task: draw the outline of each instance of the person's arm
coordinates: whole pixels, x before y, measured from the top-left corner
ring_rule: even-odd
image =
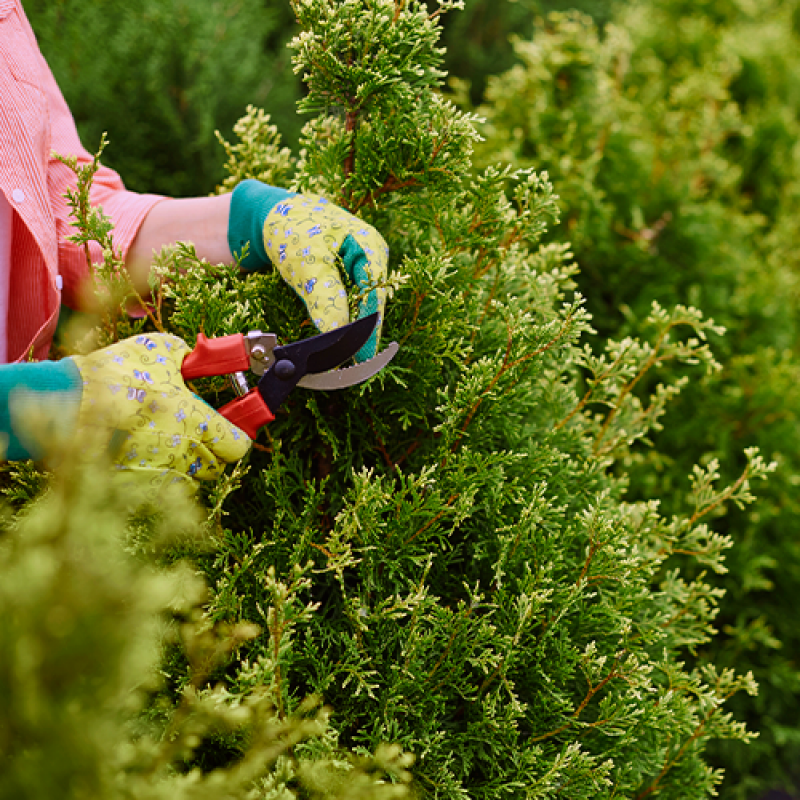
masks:
[[[229,263],[233,261],[228,242],[228,231],[231,194],[212,197],[165,199],[153,206],[145,217],[127,253],[126,266],[136,289],[145,296],[148,290],[148,277],[154,254],[159,252],[163,246],[173,244],[177,241],[187,241],[193,244],[199,257],[204,258],[211,263]]]
[[[349,302],[342,278],[345,274],[364,294],[358,309],[358,318],[377,312],[382,316],[386,291],[384,284],[387,275],[388,249],[384,240],[374,228],[321,196],[298,194],[254,180],[245,180],[231,194],[214,197],[162,200],[148,212],[127,254],[126,265],[138,291],[144,295],[153,253],[176,241],[192,242],[199,256],[213,263],[225,263],[248,251],[240,266],[249,271],[275,267],[303,300],[315,325],[323,332],[348,323],[350,319]],[[381,323],[355,359],[360,362],[376,354]]]
[[[86,355],[55,361],[0,365],[0,460],[44,459],[67,447],[83,458],[96,458],[106,448],[116,469],[155,488],[173,480],[216,479],[226,464],[243,458],[252,444],[248,436],[191,392],[184,383],[181,373],[182,362],[191,349],[181,338],[166,334],[142,334]]]

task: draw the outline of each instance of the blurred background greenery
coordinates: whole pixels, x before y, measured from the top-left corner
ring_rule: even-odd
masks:
[[[289,53],[284,44],[296,33],[290,2],[236,0],[23,0],[23,5],[46,58],[73,113],[84,145],[92,149],[106,130],[110,143],[104,161],[119,171],[130,190],[184,196],[207,194],[223,179],[223,153],[213,132],[217,129],[230,140],[232,127],[250,103],[267,111],[289,145],[296,145],[304,119],[297,116],[294,105],[301,94],[301,80],[293,72]],[[446,65],[450,73],[472,82],[471,101],[481,102],[488,76],[504,71],[516,61],[508,34],[531,35],[535,17],[551,10],[578,7],[606,22],[614,3],[601,0],[468,0],[464,11],[445,16]]]
[[[633,335],[650,302],[695,304],[729,328],[726,338],[712,343],[726,369],[713,382],[691,386],[666,418],[652,449],[641,456],[657,468],[659,484],[638,485],[632,469],[631,497],[657,497],[668,511],[692,463],[719,458],[724,479],[739,473],[743,448],[755,444],[781,467],[757,505],[718,523],[735,538],[717,640],[697,657],[755,672],[762,688],[758,698],[735,698],[735,714],[762,735],[754,745],[731,744],[711,755],[715,764],[727,768],[726,798],[756,798],[766,787],[793,784],[800,770],[800,634],[794,600],[800,590],[800,371],[796,328],[800,301],[800,81],[800,3],[796,0],[466,0],[466,8],[445,17],[446,64],[462,104],[476,106],[487,119],[479,161],[504,160],[549,171],[561,200],[563,219],[552,238],[572,242],[581,271],[579,282],[602,339]],[[23,5],[90,150],[108,130],[107,160],[133,190],[181,196],[211,193],[223,177],[224,154],[213,132],[218,128],[226,138],[249,102],[266,109],[290,145],[295,145],[303,122],[294,111],[302,90],[284,45],[294,32],[290,4],[273,0],[24,0]]]

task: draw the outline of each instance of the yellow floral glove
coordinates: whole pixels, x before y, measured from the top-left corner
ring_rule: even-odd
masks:
[[[294,194],[249,179],[238,185],[232,197],[228,239],[232,252],[241,252],[247,243],[249,254],[241,264],[246,269],[258,269],[272,263],[303,300],[316,327],[323,333],[350,322],[347,294],[342,279],[342,271],[365,294],[358,307],[357,319],[378,312],[380,321],[373,335],[355,357],[357,362],[372,358],[377,351],[386,298],[385,284],[388,268],[389,251],[383,238],[373,227],[319,195]]]
[[[78,416],[76,442],[98,440],[90,435],[92,430],[115,431],[112,443],[114,464],[118,470],[134,472],[136,477],[156,488],[166,483],[186,481],[190,478],[214,480],[222,473],[225,463],[240,460],[248,451],[252,442],[247,435],[220,415],[186,387],[181,375],[181,364],[191,348],[179,337],[163,334],[148,334],[131,338],[88,355],[72,357],[79,372],[83,387]]]

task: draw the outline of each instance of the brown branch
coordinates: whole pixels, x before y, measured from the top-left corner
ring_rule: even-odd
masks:
[[[575,584],[577,588],[587,575],[593,559],[595,555],[607,542],[599,542],[595,540],[593,527],[590,531],[590,545],[589,550],[580,574],[576,580]]]
[[[589,585],[598,584],[604,580],[615,581],[619,583],[624,582],[624,578],[618,576],[608,575],[597,575],[593,576],[586,581],[587,586]]]
[[[330,559],[334,557],[332,553],[326,548],[311,541],[307,543],[321,552]]]
[[[533,352],[519,358],[509,363],[510,352],[513,341],[513,336],[509,327],[508,331],[509,335],[507,346],[502,365],[481,395],[474,403],[461,427],[461,431],[451,448],[451,452],[455,451],[479,407],[488,393],[492,390],[505,373],[514,368],[543,354],[553,347],[562,339],[573,319],[573,315],[571,313],[567,318],[556,336],[544,345]]]
[[[662,779],[684,754],[690,745],[693,743],[702,735],[711,719],[727,700],[734,695],[736,690],[732,690],[725,695],[721,703],[716,707],[710,710],[699,724],[693,733],[679,749],[675,755],[666,761],[661,771],[652,784],[645,790],[637,795],[635,800],[641,800],[656,791]]]
[[[458,497],[458,494],[452,494],[445,504],[446,508],[442,510],[431,519],[426,524],[407,540],[405,544],[409,544],[426,531],[434,524],[440,520]]]
[[[441,224],[440,215],[434,210],[433,217],[433,223],[440,237],[443,247],[446,247],[446,238]],[[452,255],[452,249],[447,248],[448,255]]]
[[[430,681],[451,651],[456,637],[458,634],[458,628],[454,628],[447,645],[440,656],[433,668],[427,677],[427,681]],[[428,690],[431,694],[432,693],[439,689],[444,683],[444,678]],[[462,620],[468,619],[472,612],[472,607],[468,607]]]
[[[368,423],[376,440],[379,450],[383,456],[388,466],[392,471],[396,471],[396,465],[393,461],[386,447],[385,443],[375,427],[374,419],[376,415],[375,410],[370,404],[370,408],[372,412],[368,417]]]
[[[396,464],[398,466],[410,456],[421,444],[421,437],[424,432],[420,429],[417,433],[417,437],[401,456],[397,459]],[[434,437],[438,437],[439,434],[434,434]]]
[[[426,292],[419,292],[416,296],[415,304],[412,313],[411,321],[405,326],[406,332],[400,341],[400,346],[402,347],[408,339],[412,336],[416,329],[415,326],[418,320],[422,302],[427,296]]]
[[[378,197],[391,192],[419,185],[419,180],[415,177],[401,181],[393,174],[388,176],[381,187],[365,194],[357,201],[353,205],[350,211],[355,214],[362,208],[368,205],[374,206]]]
[[[346,186],[349,179],[355,169],[356,148],[355,141],[355,132],[358,122],[358,110],[349,110],[346,114],[345,132],[351,136],[349,150],[343,165],[344,179],[343,184]],[[351,197],[349,195],[346,199],[345,208],[349,210]]]
[[[615,666],[610,673],[595,686],[591,685],[585,697],[578,707],[571,715],[572,718],[558,728],[545,734],[530,739],[529,741],[535,742],[544,740],[552,737],[570,727],[592,699],[598,692],[614,678],[622,677],[622,674],[616,671]]]

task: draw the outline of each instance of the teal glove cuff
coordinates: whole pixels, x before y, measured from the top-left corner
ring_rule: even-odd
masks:
[[[363,248],[352,235],[347,235],[341,247],[339,253],[346,272],[355,285],[360,289],[364,290],[373,284],[368,270],[369,260]],[[377,290],[369,291],[358,307],[357,319],[359,319],[382,310]],[[376,355],[381,319],[369,339],[356,355],[355,359],[357,363],[370,359]]]
[[[49,361],[4,365],[0,366],[0,436],[7,444],[4,458],[11,461],[42,457],[45,453],[35,440],[46,440],[46,430],[42,430],[43,423],[57,425],[61,431],[76,428],[82,390],[82,380],[77,367],[70,358],[55,362]],[[47,420],[39,420],[35,437],[26,436],[24,431],[17,430],[12,423],[11,406],[13,402],[16,418],[29,405],[40,409],[44,399],[49,399]]]
[[[237,185],[232,194],[228,230],[228,245],[232,254],[239,255],[248,244],[248,255],[241,261],[241,266],[248,271],[264,270],[272,265],[264,246],[264,226],[267,215],[279,202],[296,194],[284,189],[267,185],[257,180],[249,179]]]

